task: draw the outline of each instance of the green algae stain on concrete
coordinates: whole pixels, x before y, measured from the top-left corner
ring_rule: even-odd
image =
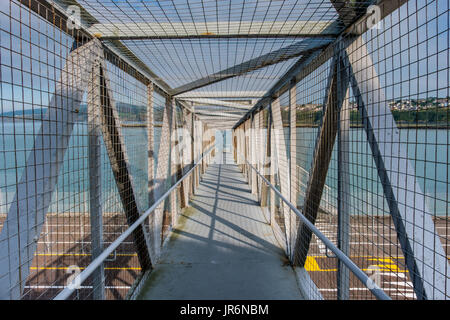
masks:
[[[159,267],[161,266],[158,266],[158,267],[151,271],[150,276],[146,279],[145,283],[140,290],[140,292],[136,299],[137,300],[144,300],[145,298],[145,293],[149,291],[152,286],[152,284],[160,278],[164,270]]]
[[[179,234],[176,230],[181,230],[185,227],[186,223],[189,219],[189,217],[193,215],[196,211],[197,210],[190,206],[183,209],[182,212],[178,218],[177,224],[172,230],[168,244],[167,243],[168,248],[172,247],[174,243],[179,236]]]

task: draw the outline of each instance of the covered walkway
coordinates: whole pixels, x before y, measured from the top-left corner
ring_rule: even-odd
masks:
[[[177,225],[173,228],[165,251],[141,290],[140,299],[302,299],[297,283],[295,274],[286,257],[276,240],[273,232],[260,207],[238,167],[232,159],[231,154],[227,153],[225,164],[210,164],[188,209],[181,214]]]
[[[82,299],[93,300],[126,299],[420,299],[450,299],[450,0],[320,0],[173,0],[0,0],[0,299]]]

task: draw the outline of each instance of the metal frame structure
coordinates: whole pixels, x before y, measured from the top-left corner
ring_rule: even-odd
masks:
[[[335,41],[321,52],[307,57],[303,56],[233,128],[237,132],[269,103],[275,120],[275,130],[281,128],[279,110],[279,96],[289,88],[289,83],[297,83],[326,60],[332,58],[331,68],[324,105],[325,109],[317,139],[303,212],[309,221],[306,225],[303,218],[297,233],[293,256],[286,245],[286,254],[292,258],[295,265],[305,266],[312,231],[307,224],[315,222],[335,141],[338,135],[339,153],[339,172],[338,245],[345,254],[349,254],[349,228],[348,206],[349,200],[344,198],[349,194],[348,160],[349,144],[349,113],[348,106],[343,108],[342,103],[348,103],[348,86],[352,87],[372,152],[390,210],[416,295],[420,299],[445,299],[449,297],[445,293],[449,285],[448,271],[449,267],[440,239],[435,230],[433,222],[424,202],[423,194],[416,180],[409,184],[409,177],[415,177],[414,169],[407,159],[406,151],[401,145],[398,130],[390,110],[386,104],[374,67],[361,35],[368,30],[365,17],[361,18],[362,12],[353,11],[349,4],[332,1],[342,19],[347,28]],[[338,299],[349,299],[349,276],[347,266],[338,260]],[[289,181],[284,173],[288,166],[278,164],[286,161],[283,149],[277,153],[278,163],[277,169],[281,177],[281,193],[272,185],[274,181],[266,181],[281,198],[286,200],[289,195],[283,192],[283,185]],[[377,1],[382,19],[407,1]],[[418,204],[415,208],[399,206],[397,199]],[[244,163],[251,159],[244,155],[240,163]],[[392,160],[390,155],[398,155],[399,161]],[[397,133],[396,137],[389,136],[391,130]],[[276,144],[282,149],[284,142]],[[285,225],[287,231],[289,226]]]
[[[402,143],[397,124],[387,103],[385,93],[363,36],[371,30],[368,20],[378,13],[381,21],[409,1],[347,1],[331,0],[328,4],[338,19],[269,21],[245,21],[139,22],[110,22],[103,13],[94,14],[74,0],[14,0],[57,30],[73,38],[72,49],[59,73],[59,79],[28,158],[0,234],[0,299],[21,299],[65,157],[83,97],[87,91],[88,131],[89,198],[91,262],[77,279],[91,282],[95,299],[105,299],[105,266],[108,258],[130,235],[142,274],[148,272],[158,260],[169,228],[177,223],[179,209],[187,206],[214,154],[214,130],[232,129],[233,155],[264,210],[270,214],[269,220],[288,258],[295,267],[305,268],[310,262],[310,246],[315,234],[337,257],[337,299],[350,299],[351,272],[366,285],[372,284],[367,276],[351,259],[351,150],[351,97],[355,96],[358,113],[382,187],[382,196],[386,203],[417,299],[447,299],[450,282],[448,260],[414,168]],[[158,42],[197,41],[254,39],[291,40],[250,58],[243,54],[240,61],[235,57],[235,63],[206,68],[208,61],[195,80],[177,82],[160,78],[133,46],[138,41],[148,41],[156,47]],[[108,63],[146,86],[145,127],[147,142],[146,198],[148,209],[141,207],[124,137],[112,80],[108,76]],[[297,149],[298,145],[297,110],[298,84],[329,61],[322,107],[302,208],[298,200]],[[128,228],[104,250],[104,209],[102,205],[102,145],[104,145]],[[337,150],[337,245],[333,244],[317,227],[324,191],[333,159],[333,150]],[[226,81],[243,78],[259,79],[258,73],[283,63],[287,70],[265,91],[249,86],[230,91]],[[72,5],[80,9],[79,27],[74,30],[68,28],[72,18],[67,14]],[[390,298],[375,284],[368,288],[376,298]],[[76,290],[68,287],[58,294],[57,299],[68,299]],[[164,100],[160,120],[156,113],[156,94]],[[313,280],[309,279],[311,292],[320,292]],[[282,95],[287,98],[286,114],[281,105]],[[289,124],[289,134],[284,133],[286,119]],[[116,7],[121,14],[128,15],[125,9]],[[154,133],[161,126],[159,138]],[[184,130],[182,135],[176,135],[177,130]],[[175,52],[180,62],[183,56]]]

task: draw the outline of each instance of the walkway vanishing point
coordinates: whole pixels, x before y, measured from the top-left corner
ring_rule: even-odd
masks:
[[[302,299],[294,271],[276,240],[273,231],[238,167],[232,159],[231,154],[227,153],[225,164],[210,164],[188,209],[180,217],[179,223],[172,231],[165,251],[141,290],[140,299],[224,299],[228,300],[239,299]]]

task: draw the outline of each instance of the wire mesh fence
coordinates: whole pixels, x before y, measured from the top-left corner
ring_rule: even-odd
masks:
[[[264,102],[252,113],[270,113],[268,124],[272,129],[261,133],[271,141],[263,150],[271,156],[263,163],[269,167],[270,182],[313,223],[316,227],[345,253],[393,299],[445,299],[449,297],[448,234],[449,201],[448,121],[449,85],[448,1],[406,1],[391,13],[384,7],[374,9],[382,17],[374,23],[367,17],[352,25],[352,29],[294,75],[291,83],[272,93],[270,103]],[[374,299],[368,287],[354,276],[321,240],[317,238],[275,194],[263,187],[259,189],[260,199],[269,198],[270,220],[278,237],[294,264],[307,270],[312,281],[308,289],[310,296],[328,299]],[[252,137],[251,117],[234,128],[236,137]],[[258,162],[247,154],[245,159],[254,164]],[[235,146],[241,151],[239,141]]]
[[[174,104],[162,91],[137,73],[128,63],[104,48],[98,40],[86,38],[82,31],[75,29],[68,31],[54,23],[65,18],[36,2],[28,2],[34,11],[16,1],[2,2],[0,9],[1,33],[1,152],[0,173],[1,177],[0,296],[5,299],[51,299],[68,286],[77,285],[71,299],[124,299],[132,290],[135,283],[157,258],[158,252],[181,209],[186,206],[187,200],[178,187],[160,207],[161,216],[140,225],[123,241],[83,283],[71,283],[78,275],[148,209],[158,197],[176,183],[187,170],[183,166],[191,166],[205,149],[201,146],[187,159],[174,159],[184,154],[176,147],[183,139],[175,135],[175,128],[188,129],[183,112],[195,122],[191,113]],[[200,121],[198,131],[203,131]],[[187,131],[189,139],[193,132]],[[53,23],[47,19],[52,15]],[[149,187],[155,192],[149,194]]]

